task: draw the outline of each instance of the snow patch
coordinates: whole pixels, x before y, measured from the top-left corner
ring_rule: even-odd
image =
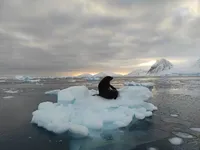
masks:
[[[58,98],[57,103],[47,102],[40,103],[37,110],[33,112],[33,116],[31,122],[37,124],[37,125],[57,134],[66,132],[67,131],[73,135],[80,137],[81,136],[88,136],[93,130],[114,129],[127,126],[131,122],[133,118],[142,119],[146,117],[152,116],[152,111],[157,110],[157,107],[150,103],[145,102],[152,96],[152,92],[147,88],[143,87],[125,87],[119,90],[120,96],[115,100],[107,100],[102,98],[98,96],[93,96],[91,95],[98,92],[94,90],[88,90],[88,88],[84,86],[73,86],[58,92]]]
[[[172,137],[174,138],[170,138],[169,141],[171,144],[176,145],[180,145],[184,142],[183,141],[182,139],[177,137]]]

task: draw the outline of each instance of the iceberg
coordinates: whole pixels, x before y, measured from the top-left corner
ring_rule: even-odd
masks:
[[[49,131],[53,132],[57,134],[64,133],[69,133],[76,137],[84,137],[91,136],[93,131],[98,132],[109,129],[111,130],[127,126],[131,123],[134,118],[139,119],[143,119],[146,117],[152,116],[152,112],[158,108],[147,101],[152,97],[152,92],[148,88],[140,86],[129,87],[125,87],[118,89],[120,96],[115,100],[109,100],[102,98],[98,96],[93,96],[91,95],[98,92],[94,90],[90,90],[85,86],[74,86],[58,91],[57,101],[56,103],[48,102],[44,102],[40,103],[37,110],[32,113],[32,118],[31,123],[37,124],[40,127],[44,128]]]
[[[40,79],[33,79],[32,77],[28,76],[17,76],[19,75],[15,76],[15,79],[25,82],[35,83],[40,82]]]

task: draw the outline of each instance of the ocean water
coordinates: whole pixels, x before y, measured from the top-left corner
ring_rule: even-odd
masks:
[[[125,81],[146,82],[153,82],[155,85],[152,91],[154,96],[150,101],[158,107],[158,111],[154,112],[153,116],[144,120],[136,121],[125,128],[124,128],[113,131],[103,131],[99,137],[80,139],[74,139],[68,134],[56,135],[30,123],[32,116],[32,112],[37,109],[38,104],[45,101],[49,101],[56,102],[56,95],[44,95],[46,91],[57,89],[61,89],[76,85],[85,85],[90,88],[97,89],[98,81],[87,82],[82,79],[76,79],[76,82],[73,82],[69,79],[42,79],[40,84],[32,83],[25,83],[15,80],[6,80],[6,82],[0,82],[0,150],[16,150],[14,149],[26,150],[83,150],[144,150],[152,147],[164,150],[180,149],[189,150],[199,150],[200,146],[199,140],[200,133],[189,129],[193,127],[200,128],[200,78],[198,77],[161,77],[159,78],[154,77],[150,78],[115,78],[112,83],[116,87],[121,88]],[[193,138],[186,138],[182,136],[183,144],[176,146],[171,144],[168,139],[176,136],[187,135],[187,134],[192,135]],[[18,93],[6,93],[7,90],[18,91]]]

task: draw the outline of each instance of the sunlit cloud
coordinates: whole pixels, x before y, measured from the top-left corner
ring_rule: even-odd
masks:
[[[144,67],[145,66],[152,66],[156,61],[157,60],[153,60],[151,61],[139,64],[138,66]]]

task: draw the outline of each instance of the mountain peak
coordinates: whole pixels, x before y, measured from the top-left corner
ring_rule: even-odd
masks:
[[[173,64],[167,60],[165,59],[159,59],[161,60],[157,60],[155,64],[152,65],[148,72],[148,74],[156,74],[166,70],[171,70],[169,69],[173,68]]]

